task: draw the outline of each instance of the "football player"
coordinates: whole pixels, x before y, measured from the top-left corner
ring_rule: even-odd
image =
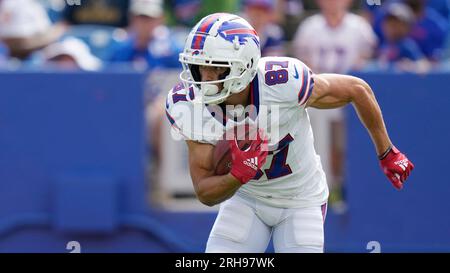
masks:
[[[285,57],[270,57],[260,58],[260,47],[258,35],[252,26],[242,18],[233,14],[217,13],[205,17],[190,31],[184,50],[179,57],[184,69],[180,75],[182,83],[169,92],[166,103],[166,114],[174,129],[184,137],[188,146],[190,171],[193,185],[199,200],[210,207],[220,203],[220,209],[206,246],[206,252],[264,252],[272,236],[275,252],[323,252],[324,238],[323,224],[325,219],[328,190],[326,179],[320,160],[314,149],[314,140],[307,111],[308,107],[323,109],[336,108],[352,103],[362,123],[366,127],[375,147],[383,171],[395,188],[401,189],[414,166],[393,144],[389,138],[379,106],[369,85],[360,78],[336,74],[314,74],[301,60]],[[235,120],[227,115],[218,115],[210,108],[214,106],[253,106],[253,115],[246,118],[257,123],[263,109],[276,107],[279,117],[276,121],[277,134],[273,134],[273,122],[265,130],[266,134],[258,134],[247,149],[241,150],[234,139],[228,140],[232,156],[232,164],[230,172],[224,175],[216,175],[213,159],[214,146],[222,135],[223,131],[203,130],[212,124],[225,128]]]

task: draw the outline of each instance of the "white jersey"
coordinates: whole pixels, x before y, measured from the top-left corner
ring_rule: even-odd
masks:
[[[317,73],[346,73],[350,70],[363,66],[365,61],[370,58],[377,43],[377,38],[370,25],[364,18],[355,14],[348,13],[343,19],[340,25],[334,28],[329,26],[323,15],[319,14],[314,15],[308,18],[299,26],[293,42],[294,53],[296,57],[303,60]]]
[[[254,196],[268,205],[287,208],[298,207],[319,206],[325,203],[328,197],[328,188],[320,160],[314,149],[314,139],[307,111],[305,105],[312,91],[314,84],[311,71],[307,66],[297,59],[285,57],[267,57],[260,59],[257,74],[250,86],[250,99],[256,111],[255,120],[259,125],[265,119],[269,120],[266,130],[269,140],[269,153],[265,165],[261,167],[257,177],[244,185],[238,190],[238,194]],[[167,116],[173,127],[183,138],[215,145],[222,136],[225,129],[234,124],[231,120],[225,121],[213,113],[207,107],[190,102],[195,96],[195,87],[186,90],[179,85],[168,94],[166,105]]]

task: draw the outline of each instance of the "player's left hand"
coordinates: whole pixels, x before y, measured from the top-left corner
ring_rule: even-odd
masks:
[[[403,184],[406,180],[410,174],[414,167],[413,163],[402,153],[393,145],[384,155],[379,158],[381,167],[384,173],[391,182],[396,189],[400,190],[403,188]]]

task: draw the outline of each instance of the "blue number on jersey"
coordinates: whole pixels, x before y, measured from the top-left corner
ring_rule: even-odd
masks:
[[[288,80],[288,71],[285,69],[273,70],[273,66],[277,65],[283,68],[288,68],[288,61],[267,61],[265,65],[265,71],[267,71],[265,74],[265,83],[270,86],[278,84],[282,84],[287,82]]]
[[[289,143],[295,139],[288,133],[278,144],[278,152],[273,156],[271,164],[269,168],[264,170],[268,179],[273,179],[281,177],[288,175],[292,173],[291,167],[286,163],[289,147]],[[254,179],[257,180],[261,178],[264,173],[259,169]]]
[[[173,88],[172,93],[172,99],[174,104],[180,101],[187,101],[187,95],[177,93],[180,91],[184,89],[184,88],[183,84],[180,83]],[[194,98],[194,93],[192,85],[189,89],[189,93],[188,94],[191,100],[195,99]]]

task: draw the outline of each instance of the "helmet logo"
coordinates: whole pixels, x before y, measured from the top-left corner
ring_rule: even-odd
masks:
[[[199,25],[199,26],[195,32],[195,34],[192,41],[191,48],[194,49],[203,49],[206,38],[209,34],[210,29],[211,29],[217,20],[218,19],[224,14],[222,13],[215,13],[204,18]]]
[[[255,42],[258,47],[260,46],[258,37],[256,31],[243,24],[236,22],[225,22],[218,28],[218,34],[227,41],[233,43],[237,40],[241,46],[247,43],[249,38]]]
[[[199,55],[200,53],[200,51],[198,50],[196,50],[192,52],[192,56]]]

